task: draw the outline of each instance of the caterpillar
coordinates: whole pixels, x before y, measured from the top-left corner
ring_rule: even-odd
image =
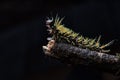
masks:
[[[52,37],[47,39],[50,40],[50,39],[54,40],[59,43],[62,42],[70,44],[74,46],[75,46],[86,49],[86,48],[93,51],[103,52],[105,53],[110,52],[109,48],[107,51],[105,48],[111,45],[112,43],[113,45],[114,40],[111,41],[105,44],[101,45],[100,41],[101,37],[100,35],[97,39],[95,38],[91,38],[85,37],[81,35],[78,33],[77,33],[70,29],[64,26],[64,24],[62,24],[62,22],[64,18],[59,18],[61,17],[56,16],[54,20],[53,16],[51,20],[49,17],[46,21],[46,26],[48,27],[47,32],[48,30],[50,35],[51,33]]]

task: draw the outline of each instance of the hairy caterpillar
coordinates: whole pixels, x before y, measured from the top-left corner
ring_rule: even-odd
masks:
[[[111,42],[110,42],[106,44],[102,45],[100,44],[100,40],[101,36],[99,36],[97,40],[96,38],[94,39],[86,37],[84,37],[78,33],[77,33],[70,29],[66,27],[62,24],[62,22],[64,18],[59,18],[57,15],[54,20],[53,18],[51,19],[48,18],[47,22],[46,20],[46,25],[48,28],[49,33],[52,34],[52,38],[50,39],[52,39],[59,43],[60,42],[68,43],[69,44],[73,44],[71,45],[76,46],[81,48],[85,48],[89,49],[93,51],[104,52],[108,52],[111,50],[105,50],[105,48],[111,45],[114,41],[113,39]]]

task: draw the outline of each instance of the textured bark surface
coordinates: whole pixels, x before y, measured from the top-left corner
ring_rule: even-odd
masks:
[[[119,57],[118,57],[114,55],[107,54],[94,51],[92,51],[88,49],[84,49],[73,46],[68,44],[60,43],[58,44],[56,44],[52,50],[54,55],[56,56],[63,57],[70,57],[71,56],[76,58],[77,60],[77,58],[84,59],[92,60],[93,62],[100,63],[107,63],[112,64],[120,62],[119,61]]]
[[[120,74],[119,73],[120,64],[119,57],[115,55],[105,54],[107,53],[102,53],[94,51],[90,51],[89,49],[84,49],[73,46],[68,44],[60,43],[56,43],[53,47],[49,53],[49,57],[50,56],[54,57],[62,61],[63,62],[70,64],[76,65],[79,64],[90,66],[100,69],[104,71],[111,72],[115,74],[116,75]],[[46,53],[45,50],[44,52]]]

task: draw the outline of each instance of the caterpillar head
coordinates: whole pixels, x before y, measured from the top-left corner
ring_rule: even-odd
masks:
[[[47,31],[50,32],[48,33],[52,35],[52,38],[50,39],[49,37],[48,40],[49,40],[53,39],[53,36],[55,41],[55,38],[58,38],[55,36],[59,33],[67,32],[64,30],[66,30],[61,23],[62,23],[62,22],[64,18],[59,18],[57,15],[54,19],[53,17],[51,18],[47,18],[46,23],[46,27],[48,28]]]

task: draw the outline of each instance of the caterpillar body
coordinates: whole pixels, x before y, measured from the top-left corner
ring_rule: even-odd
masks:
[[[62,24],[62,22],[64,18],[59,18],[57,15],[54,20],[53,18],[51,19],[48,18],[47,22],[46,20],[46,25],[48,28],[49,33],[53,36],[52,37],[51,39],[52,39],[59,43],[60,42],[62,42],[70,44],[74,46],[80,47],[83,48],[87,49],[86,48],[91,50],[94,51],[102,52],[106,53],[104,52],[108,52],[111,50],[105,50],[105,48],[111,45],[114,41],[115,40],[113,40],[106,44],[102,45],[100,44],[100,40],[101,36],[99,36],[97,40],[96,38],[94,39],[86,37],[84,37],[78,33],[77,33],[70,29],[66,27]]]

